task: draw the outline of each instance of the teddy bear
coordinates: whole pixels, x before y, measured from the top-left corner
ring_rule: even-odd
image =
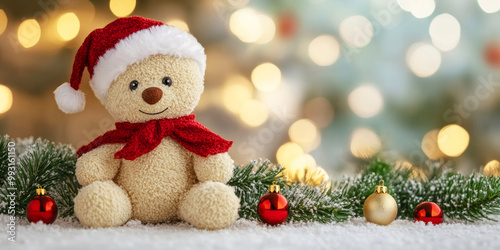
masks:
[[[79,89],[85,66],[90,74],[90,84],[96,96],[115,120],[116,129],[107,132],[77,151],[76,178],[82,186],[74,200],[74,214],[84,226],[95,228],[120,226],[131,220],[138,220],[144,223],[159,223],[183,220],[200,229],[216,230],[227,227],[236,221],[241,200],[235,195],[234,189],[226,184],[232,176],[234,164],[227,152],[232,143],[215,134],[196,121],[193,112],[204,89],[204,74],[206,66],[206,57],[203,47],[191,34],[158,21],[136,16],[116,19],[103,28],[97,29],[88,35],[76,54],[69,83],[62,84],[54,92],[58,108],[69,114],[83,111],[85,104],[85,96]]]

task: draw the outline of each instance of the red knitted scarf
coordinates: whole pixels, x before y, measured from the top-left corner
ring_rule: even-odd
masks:
[[[77,152],[78,157],[104,144],[125,143],[125,146],[114,155],[114,159],[122,159],[133,160],[151,151],[159,145],[164,137],[170,136],[185,148],[190,151],[200,156],[206,157],[210,155],[227,152],[232,145],[232,141],[228,141],[211,131],[199,123],[195,121],[195,114],[190,115],[172,119],[162,119],[149,121],[145,123],[132,123],[126,122],[116,123],[116,129],[106,132],[87,145],[81,147]]]

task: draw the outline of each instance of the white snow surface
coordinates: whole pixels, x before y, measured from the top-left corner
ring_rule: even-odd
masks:
[[[83,249],[227,249],[235,250],[254,249],[288,250],[293,249],[368,249],[372,250],[381,249],[437,249],[441,250],[450,249],[500,249],[500,222],[492,222],[467,223],[459,222],[449,222],[434,226],[402,220],[397,220],[387,226],[380,226],[366,222],[363,218],[354,219],[349,222],[325,224],[315,223],[297,223],[278,226],[267,226],[257,222],[240,219],[232,226],[224,230],[214,231],[198,230],[186,223],[164,224],[153,225],[132,221],[121,227],[98,229],[88,229],[69,219],[58,219],[51,225],[29,223],[24,219],[18,219],[16,227],[16,242],[7,241],[7,230],[8,216],[0,214],[0,249],[68,249],[72,250]]]

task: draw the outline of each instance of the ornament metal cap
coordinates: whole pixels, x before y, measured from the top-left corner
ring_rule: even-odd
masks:
[[[388,190],[386,186],[384,186],[384,180],[380,180],[379,183],[381,185],[377,185],[375,188],[375,193],[387,193]]]
[[[43,186],[39,185],[38,184],[38,188],[36,190],[36,195],[44,195],[46,194],[46,190],[41,187]]]
[[[280,191],[280,186],[276,184],[276,181],[273,181],[273,184],[269,186],[269,189],[268,189],[270,193],[279,193]]]

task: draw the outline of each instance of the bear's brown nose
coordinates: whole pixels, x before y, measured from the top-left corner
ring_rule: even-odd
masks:
[[[162,91],[160,88],[155,87],[151,87],[146,89],[142,92],[142,97],[145,102],[151,105],[156,104],[162,97],[163,92]]]

